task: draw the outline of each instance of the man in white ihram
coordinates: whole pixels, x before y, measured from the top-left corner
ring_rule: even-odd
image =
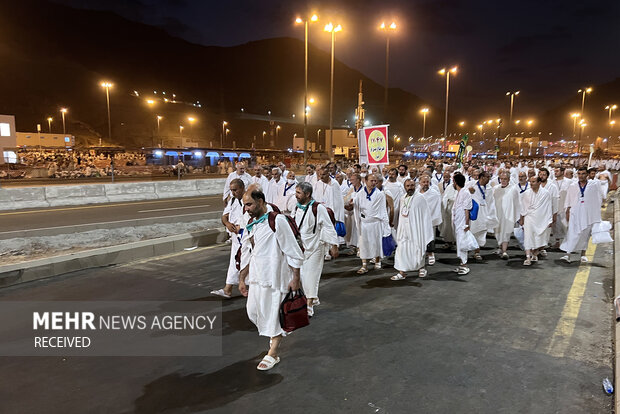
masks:
[[[304,250],[304,261],[300,272],[303,289],[306,296],[309,316],[314,316],[314,307],[320,304],[318,293],[320,279],[324,263],[324,255],[329,251],[332,257],[338,257],[338,237],[325,205],[319,204],[316,208],[316,218],[313,213],[313,205],[316,201],[312,197],[313,187],[308,183],[304,182],[297,185],[295,195],[297,203],[293,215],[300,232]]]
[[[410,179],[406,179],[404,185],[407,192],[401,200],[400,218],[397,230],[397,246],[395,256],[394,267],[399,273],[390,278],[395,281],[406,279],[406,271],[419,271],[419,277],[423,278],[428,274],[424,267],[425,263],[426,247],[434,238],[434,233],[428,206],[425,197],[419,192],[414,191],[416,186],[414,181]]]
[[[270,337],[270,349],[258,366],[258,370],[269,370],[280,361],[277,352],[281,339],[285,333],[280,324],[279,315],[280,306],[289,289],[296,291],[301,287],[300,271],[304,258],[303,254],[285,216],[279,213],[275,218],[275,232],[269,224],[267,205],[263,193],[256,190],[243,195],[244,208],[252,220],[247,224],[242,241],[241,270],[239,278],[239,289],[242,294],[248,297],[246,306],[249,319],[258,327],[259,335]],[[249,288],[245,283],[248,278]]]
[[[512,234],[513,234],[515,225],[520,218],[520,214],[521,210],[519,192],[517,186],[510,183],[510,175],[507,170],[499,174],[500,184],[494,187],[493,195],[497,213],[498,225],[495,229],[495,237],[498,244],[498,253],[502,259],[506,260],[510,257],[507,252],[508,245]]]
[[[358,232],[358,238],[359,256],[362,260],[362,267],[356,272],[359,274],[364,274],[368,272],[367,262],[372,259],[375,259],[375,269],[381,269],[381,259],[383,256],[383,246],[382,241],[384,236],[388,236],[391,232],[387,210],[385,194],[376,188],[377,179],[373,174],[369,174],[366,178],[366,183],[359,194],[354,198],[353,209]]]
[[[577,170],[578,181],[571,184],[568,189],[566,197],[566,219],[568,223],[568,230],[560,249],[568,253],[560,259],[570,263],[570,254],[573,252],[581,252],[581,263],[589,261],[585,253],[592,231],[593,225],[601,222],[601,207],[603,200],[602,194],[598,180],[588,180],[588,175],[586,167],[582,167]]]
[[[530,188],[524,192],[521,198],[521,217],[520,221],[524,231],[524,246],[526,253],[526,258],[522,264],[529,267],[533,262],[537,262],[539,250],[548,244],[548,229],[551,227],[553,220],[551,192],[540,185],[541,181],[540,177],[536,176],[532,176],[529,180]]]
[[[489,176],[487,172],[481,170],[477,181],[471,181],[467,185],[474,201],[480,206],[476,220],[472,220],[471,225],[471,231],[476,238],[479,248],[475,250],[474,257],[478,262],[483,260],[480,254],[480,248],[486,244],[486,237],[488,232],[493,232],[497,226],[498,222],[493,193],[493,189],[489,184]]]
[[[335,220],[344,223],[344,201],[340,187],[337,181],[331,178],[329,174],[329,170],[325,167],[318,170],[319,180],[314,186],[313,191],[313,197],[315,200],[324,204],[334,212]],[[331,260],[332,257],[328,252],[325,256],[325,260]],[[340,238],[340,242],[344,244],[344,238]]]
[[[231,251],[226,280],[224,288],[212,291],[210,293],[227,299],[231,299],[233,286],[238,284],[239,274],[236,259],[237,252],[241,246],[241,242],[243,231],[245,225],[244,212],[244,207],[242,202],[242,198],[245,191],[245,187],[243,181],[239,179],[233,179],[230,184],[231,197],[224,210],[221,220],[231,237]]]
[[[236,165],[236,171],[229,174],[224,185],[223,198],[225,205],[231,197],[230,190],[230,184],[232,180],[236,178],[240,179],[244,182],[244,186],[247,188],[253,181],[251,176],[245,171],[245,164],[242,162],[238,162]]]
[[[419,191],[424,197],[427,203],[429,210],[429,215],[431,219],[433,231],[432,230],[433,238],[426,247],[428,259],[428,264],[432,266],[435,264],[435,258],[434,254],[435,250],[435,239],[434,237],[436,228],[442,223],[441,204],[441,196],[436,186],[431,186],[431,179],[429,175],[424,174],[420,177],[419,184]]]

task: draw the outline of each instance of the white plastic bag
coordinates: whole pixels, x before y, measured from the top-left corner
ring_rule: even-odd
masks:
[[[592,238],[591,240],[593,244],[609,243],[614,242],[610,234],[611,227],[611,223],[607,221],[602,221],[593,225],[592,230]]]
[[[464,233],[462,246],[461,244],[458,248],[462,251],[471,251],[475,250],[479,248],[479,246],[475,237],[471,231],[468,231]]]
[[[518,227],[514,229],[514,235],[521,249],[524,250],[524,230],[523,226],[519,225]]]

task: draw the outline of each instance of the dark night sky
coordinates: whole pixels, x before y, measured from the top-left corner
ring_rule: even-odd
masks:
[[[172,34],[193,42],[206,45],[229,46],[266,38],[289,36],[303,39],[303,30],[293,24],[294,17],[300,13],[316,10],[323,22],[311,28],[310,42],[329,51],[329,35],[321,30],[327,20],[342,23],[344,31],[338,34],[336,46],[337,58],[383,84],[385,65],[385,37],[376,29],[382,19],[395,20],[400,27],[390,42],[390,87],[399,87],[418,95],[440,107],[444,104],[445,80],[436,73],[442,66],[457,64],[461,70],[451,84],[451,113],[475,122],[507,112],[509,102],[505,94],[509,90],[521,90],[515,108],[515,117],[535,117],[550,108],[572,98],[578,108],[577,88],[610,81],[620,75],[620,56],[618,52],[620,1],[562,1],[418,0],[346,0],[309,2],[276,0],[246,1],[165,0],[58,0],[71,6],[114,11],[129,19],[163,27]]]

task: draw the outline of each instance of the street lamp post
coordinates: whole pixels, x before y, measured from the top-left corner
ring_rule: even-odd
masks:
[[[302,20],[299,16],[296,20],[296,24],[304,23],[304,36],[305,40],[304,45],[305,46],[304,51],[305,60],[304,69],[304,103],[303,107],[304,115],[304,166],[307,162],[307,150],[308,132],[307,128],[308,124],[308,115],[307,111],[308,105],[308,41],[308,27],[309,21],[314,22],[318,21],[318,16],[314,13],[309,19]]]
[[[458,69],[456,66],[450,69],[442,68],[438,73],[446,76],[446,98],[445,111],[444,134],[444,138],[448,139],[447,138],[448,128],[448,119],[449,97],[449,86],[450,74],[456,74]]]
[[[329,137],[328,148],[327,148],[330,161],[333,161],[333,148],[332,150],[333,142],[333,105],[334,83],[334,72],[335,50],[335,37],[336,33],[342,30],[341,25],[334,26],[331,22],[325,26],[324,30],[331,33],[331,65],[330,88],[330,111],[329,122],[330,132]]]
[[[422,107],[421,112],[423,115],[423,131],[422,138],[425,138],[426,124],[426,117],[429,112],[429,108],[423,108]]]
[[[587,93],[591,93],[593,89],[590,87],[586,87],[588,88],[584,88],[577,90],[579,91],[577,92],[582,94],[581,113],[581,120],[583,120],[585,115],[584,109],[585,107],[585,101],[586,95]]]
[[[263,147],[265,147],[265,141],[266,131],[262,131],[262,135]]]
[[[506,93],[506,96],[510,96],[510,108],[509,125],[512,126],[513,114],[514,104],[514,100],[515,96],[519,95],[520,91],[512,92],[510,91]]]
[[[108,137],[111,142],[111,123],[110,102],[110,97],[109,92],[110,88],[114,85],[110,82],[104,81],[105,82],[101,82],[101,87],[105,88],[106,92],[107,111],[108,119]],[[102,144],[100,136],[99,142],[99,146],[103,145]]]
[[[163,118],[163,116],[156,115],[157,125],[157,135],[160,141],[160,149],[163,145],[163,143],[161,139],[160,128],[160,122]]]
[[[224,142],[226,125],[228,125],[228,123],[227,121],[223,121],[222,124],[222,131],[221,148],[224,148]],[[263,132],[263,145],[264,143],[264,136],[265,132]]]
[[[617,105],[615,104],[611,105],[607,105],[605,108],[609,113],[608,118],[608,122],[610,126],[610,138],[611,136],[611,129],[612,113],[616,108],[617,110]],[[608,141],[609,143],[609,140]]]
[[[276,128],[276,142],[279,142],[279,131],[281,128],[281,126],[277,125]]]
[[[180,135],[181,139],[183,135],[182,135],[184,127],[185,126],[181,125],[179,127]]]
[[[610,135],[607,141],[607,150],[609,150],[609,141],[611,140],[613,127],[614,126],[616,122],[615,120],[611,120],[609,123],[610,131]]]
[[[61,112],[63,127],[63,135],[67,134],[66,133],[66,131],[65,116],[67,112],[67,108],[61,108],[60,112]]]
[[[580,125],[578,141],[578,153],[581,154],[582,146],[582,138],[584,130],[587,125],[587,124],[584,119],[582,119],[579,125]]]
[[[575,138],[576,136],[576,129],[577,119],[582,115],[579,113],[572,113],[571,116],[573,119],[573,130],[572,137]]]
[[[51,132],[51,124],[53,120],[52,116],[47,118],[48,126],[48,131],[51,135],[52,130]]]
[[[388,27],[383,21],[380,26],[380,30],[385,31],[386,35],[386,60],[385,79],[384,102],[384,117],[383,122],[387,123],[388,102],[389,74],[389,53],[390,35],[390,31],[394,31],[396,28],[396,23],[392,22]]]
[[[193,136],[193,125],[196,120],[196,118],[190,116],[189,118],[188,116],[188,120],[190,124],[190,135]]]

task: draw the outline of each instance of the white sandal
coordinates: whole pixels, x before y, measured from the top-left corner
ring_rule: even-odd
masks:
[[[406,276],[401,275],[403,274],[398,273],[390,278],[390,280],[395,281],[403,280],[406,279]]]
[[[265,355],[261,362],[257,365],[257,369],[263,371],[269,370],[273,368],[276,364],[280,362],[280,358],[278,357],[274,358],[268,355]],[[265,365],[265,367],[261,367],[261,363]]]
[[[432,266],[433,265],[436,263],[436,259],[434,255],[433,256],[429,256],[428,260],[428,264]]]
[[[470,268],[468,267],[460,267],[457,273],[459,274],[457,275],[466,275],[470,272]]]
[[[422,269],[419,270],[419,277],[421,278],[425,278],[427,275],[427,270],[422,268]]]
[[[366,266],[362,266],[358,271],[357,269],[357,274],[364,274],[368,273],[368,270]]]
[[[382,265],[381,261],[377,261],[379,262],[376,262],[374,268],[377,269],[382,269]]]
[[[582,263],[586,263],[589,262],[589,258],[588,260],[587,256],[581,256],[580,262]]]
[[[211,294],[223,297],[223,298],[230,299],[231,297],[231,295],[226,294],[224,290],[225,289],[218,289],[220,290],[215,290],[210,292]]]

